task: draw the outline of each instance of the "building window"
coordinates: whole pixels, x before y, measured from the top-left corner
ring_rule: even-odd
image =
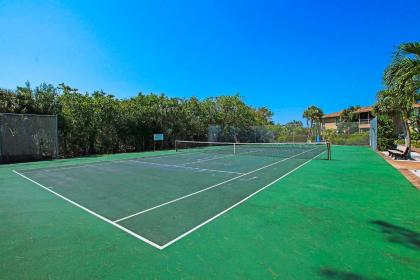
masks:
[[[363,112],[365,113],[360,113],[359,116],[359,123],[362,124],[369,124],[370,122],[370,113],[368,112]]]

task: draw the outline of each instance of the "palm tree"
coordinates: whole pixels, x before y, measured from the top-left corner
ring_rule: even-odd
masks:
[[[303,116],[306,120],[307,121],[308,133],[308,141],[311,139],[312,135],[312,131],[314,127],[316,124],[317,134],[319,133],[319,127],[323,113],[322,109],[317,107],[313,105],[311,105],[304,111]]]
[[[308,107],[308,108],[304,110],[303,114],[303,118],[307,119],[306,120],[306,125],[309,129],[309,121],[311,117],[309,116],[311,116],[310,107]]]
[[[355,105],[357,106],[351,106],[346,109],[343,110],[340,114],[340,121],[343,122],[354,122],[358,121],[358,117],[356,113],[357,110],[361,108],[359,105]]]
[[[405,138],[405,145],[410,148],[411,146],[411,136],[409,124],[409,119],[413,112],[413,104],[418,102],[420,99],[420,42],[411,43],[401,44],[398,48],[390,65],[386,68],[383,79],[387,89],[378,93],[378,107],[384,112],[390,115],[398,114],[401,119],[402,120]]]

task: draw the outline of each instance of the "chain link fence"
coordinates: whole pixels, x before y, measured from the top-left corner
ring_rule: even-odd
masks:
[[[267,143],[271,142],[288,143],[298,143],[327,141],[336,145],[358,145],[369,146],[371,139],[370,129],[371,125],[371,120],[367,123],[355,122],[344,122],[325,125],[316,124],[311,128],[307,128],[300,125],[279,125],[257,126],[242,127],[215,125],[208,126],[208,141],[213,142],[255,143]]]
[[[323,125],[321,132],[322,138],[336,145],[357,145],[370,146],[370,134],[369,132],[371,124],[369,120],[368,122],[341,122],[327,125]]]
[[[18,162],[58,158],[58,151],[57,116],[53,115],[14,114],[8,113],[0,114],[0,162],[3,163]]]

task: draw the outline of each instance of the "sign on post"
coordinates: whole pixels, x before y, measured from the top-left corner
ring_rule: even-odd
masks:
[[[162,134],[154,134],[154,141],[163,141],[164,139],[164,135]]]
[[[154,152],[156,149],[156,141],[163,141],[164,139],[164,135],[162,134],[155,134],[153,135],[154,143]]]

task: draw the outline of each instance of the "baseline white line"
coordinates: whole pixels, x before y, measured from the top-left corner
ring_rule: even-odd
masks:
[[[261,170],[272,166],[295,157],[307,152],[314,150],[312,149],[295,155],[291,157],[280,160],[251,171],[232,178],[216,184],[200,190],[166,202],[147,209],[137,212],[127,216],[121,218],[113,221],[116,223],[126,220],[131,218],[145,213],[156,209],[176,202],[187,198],[209,190],[219,186],[240,178],[247,175],[254,173]]]
[[[165,244],[161,246],[163,250],[164,249],[179,240],[205,225],[232,209],[236,207],[257,194],[265,189],[281,180],[292,173],[305,165],[311,161],[325,152],[322,153],[312,158],[300,165],[285,174],[273,181],[249,195],[248,196],[219,213],[207,220],[191,229],[179,236]]]
[[[66,201],[83,210],[104,221],[131,235],[160,250],[163,250],[162,246],[159,245],[151,241],[144,237],[139,235],[128,229],[112,221],[81,205],[52,190],[41,184],[16,171],[17,170],[13,170],[14,173],[31,182],[37,185],[47,191],[61,198]]]
[[[229,171],[212,169],[198,168],[181,165],[164,164],[160,163],[149,162],[140,160],[135,160],[135,162],[143,163],[146,164],[159,166],[172,167],[185,169],[189,169],[201,171],[219,172],[223,173],[238,174],[244,174],[240,172]]]

